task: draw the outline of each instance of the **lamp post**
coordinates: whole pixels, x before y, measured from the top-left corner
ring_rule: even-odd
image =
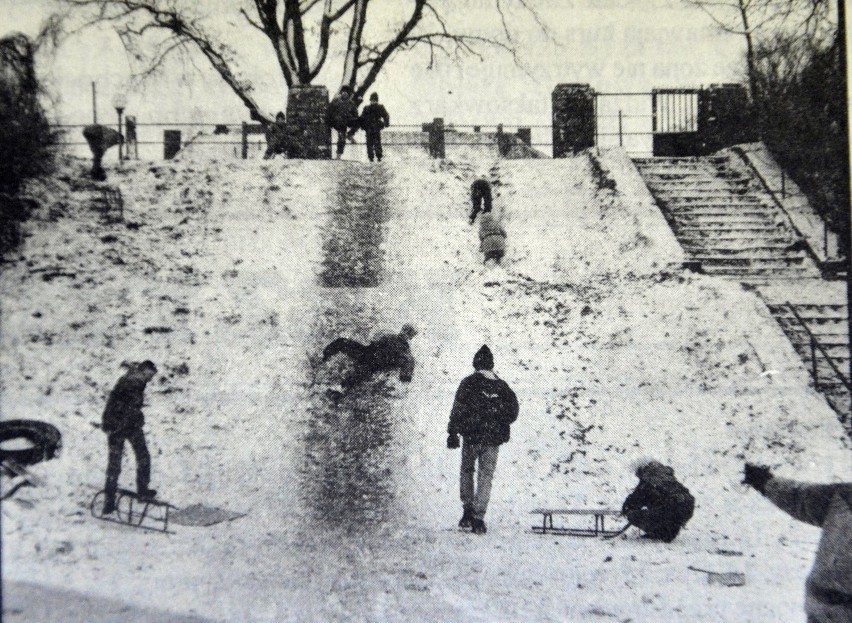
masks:
[[[123,160],[123,146],[122,121],[122,116],[127,103],[127,98],[125,94],[121,92],[117,92],[113,98],[112,103],[117,112],[118,118],[118,130],[120,135],[122,135],[122,139],[118,146],[119,148],[119,161]]]

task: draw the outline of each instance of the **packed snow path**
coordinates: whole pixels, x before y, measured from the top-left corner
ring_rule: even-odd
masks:
[[[76,194],[56,208],[57,222],[38,223],[19,260],[3,270],[2,416],[44,418],[64,431],[63,456],[35,469],[52,484],[3,505],[4,580],[28,581],[224,621],[336,620],[771,621],[801,619],[803,584],[819,533],[795,523],[738,483],[744,458],[768,462],[781,474],[817,478],[849,477],[850,457],[842,430],[823,398],[808,388],[808,373],[759,298],[734,284],[678,271],[680,247],[638,184],[606,189],[587,156],[559,161],[381,163],[272,161],[135,165],[112,178],[125,192],[128,225],[101,225]],[[94,428],[122,359],[157,361],[162,372],[148,389],[146,415],[155,486],[178,507],[198,502],[249,512],[243,519],[205,529],[181,528],[167,537],[96,522],[86,511],[87,500],[102,484],[106,455],[104,435]],[[517,390],[522,414],[501,451],[485,537],[457,533],[459,452],[445,449],[445,426],[456,386],[484,341],[494,349],[498,373]],[[669,462],[697,498],[696,516],[675,543],[661,546],[629,536],[609,542],[531,535],[529,510],[538,506],[618,506],[635,484],[631,465],[645,455]],[[417,364],[412,384],[381,376],[334,405],[324,394],[326,369],[315,362],[323,346],[339,334],[366,342],[374,333],[396,330],[409,321],[421,332],[412,342]],[[478,175],[492,178],[510,237],[505,272],[484,273],[474,229],[467,225],[469,183]],[[707,586],[704,576],[687,570],[691,566],[747,573],[747,587]],[[626,158],[612,156],[601,164],[621,181]],[[69,276],[44,279],[38,269],[58,266]],[[133,463],[128,451],[122,478],[132,483]]]

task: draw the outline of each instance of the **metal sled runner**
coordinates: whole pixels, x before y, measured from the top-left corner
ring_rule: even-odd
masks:
[[[612,538],[621,534],[631,525],[626,521],[616,529],[607,529],[605,525],[605,519],[622,517],[622,513],[618,510],[604,509],[535,509],[530,513],[542,515],[542,521],[541,525],[532,526],[533,532],[540,534],[548,534],[578,536],[584,536]],[[594,517],[594,528],[583,527],[554,526],[553,519],[554,515],[585,517]]]
[[[105,500],[105,491],[102,490],[95,494],[90,503],[90,511],[93,517],[102,520],[142,529],[168,533],[169,510],[176,508],[170,504],[155,499],[141,498],[134,492],[124,489],[118,489],[116,500],[116,509],[112,514],[104,515],[102,511]]]

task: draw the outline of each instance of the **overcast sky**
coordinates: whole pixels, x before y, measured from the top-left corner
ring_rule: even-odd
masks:
[[[708,83],[741,81],[742,38],[720,33],[702,12],[677,0],[534,0],[553,35],[551,41],[529,17],[518,10],[508,15],[523,70],[505,53],[483,48],[484,62],[472,57],[458,64],[440,57],[435,68],[427,69],[428,57],[421,51],[398,55],[385,69],[374,87],[392,114],[393,123],[419,123],[440,115],[455,123],[547,124],[550,120],[550,93],[559,82],[585,82],[599,91],[649,90],[654,87],[697,86]],[[65,123],[83,123],[91,121],[91,81],[97,82],[99,116],[112,120],[111,98],[118,89],[128,90],[128,111],[143,121],[179,121],[236,122],[248,119],[245,109],[202,59],[197,62],[203,71],[191,70],[185,79],[177,63],[142,87],[130,84],[131,70],[117,36],[107,29],[76,36],[67,42],[55,62],[43,65],[52,92],[59,97],[58,113]],[[199,0],[199,4],[222,16],[222,25],[239,34],[245,61],[242,69],[255,82],[262,107],[272,112],[285,107],[286,90],[276,70],[267,42],[248,26],[227,18],[229,0]],[[34,32],[55,3],[45,0],[0,0],[0,22],[4,31]],[[482,32],[499,26],[490,0],[452,0],[451,14],[459,28]],[[334,89],[339,85],[340,63],[331,62],[319,81]],[[393,19],[376,10],[367,17],[378,26]]]

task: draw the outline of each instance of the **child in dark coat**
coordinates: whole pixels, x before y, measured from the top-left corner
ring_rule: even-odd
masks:
[[[660,540],[668,543],[674,540],[681,529],[693,515],[694,507],[694,499],[687,488],[677,481],[672,468],[655,461],[650,461],[637,468],[636,475],[640,481],[635,490],[628,496],[623,505],[622,512],[631,524],[643,530],[646,538]]]

